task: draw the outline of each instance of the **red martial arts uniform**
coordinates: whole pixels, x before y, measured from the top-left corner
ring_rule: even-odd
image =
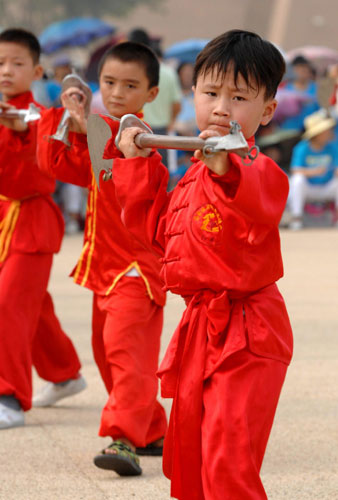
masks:
[[[103,410],[99,435],[113,438],[126,437],[137,446],[142,447],[164,436],[167,426],[164,409],[157,401],[158,381],[156,377],[163,319],[165,296],[159,276],[160,267],[159,258],[152,250],[147,250],[131,236],[121,221],[121,210],[115,198],[115,189],[112,182],[101,182],[101,188],[99,192],[92,174],[86,136],[82,134],[70,133],[69,138],[72,145],[69,150],[62,142],[49,142],[44,139],[55,131],[63,113],[63,108],[47,110],[40,122],[38,155],[40,167],[61,180],[88,188],[89,192],[87,207],[83,250],[78,263],[72,273],[75,282],[94,291],[92,326],[92,341],[94,356],[107,390],[110,396]],[[106,158],[114,158],[121,155],[113,143],[113,138],[106,148]],[[118,128],[118,122],[108,122],[115,138]],[[137,276],[129,276],[130,271]]]
[[[62,330],[54,312],[53,304],[47,289],[53,254],[59,250],[63,234],[63,221],[61,213],[51,198],[55,183],[54,179],[42,173],[37,166],[36,151],[37,125],[33,121],[26,132],[19,133],[0,125],[0,395],[13,395],[19,400],[23,410],[29,410],[31,406],[32,389],[31,368],[33,363],[42,378],[52,382],[60,382],[76,376],[80,368],[80,363],[72,343]],[[10,100],[9,103],[20,109],[27,109],[30,103],[34,102],[31,92],[27,92]]]
[[[259,474],[278,399],[292,352],[292,332],[284,303],[275,283],[283,274],[278,226],[288,194],[288,178],[272,160],[260,154],[251,166],[245,166],[236,154],[230,154],[231,168],[225,176],[217,176],[201,162],[195,161],[173,192],[166,194],[168,174],[157,153],[147,158],[117,159],[114,163],[113,175],[117,197],[122,207],[124,224],[140,239],[146,237],[163,256],[162,276],[168,290],[184,296],[187,308],[173,337],[159,371],[163,396],[174,398],[168,433],[165,442],[163,467],[172,484],[172,496],[181,500],[261,500],[267,498]]]

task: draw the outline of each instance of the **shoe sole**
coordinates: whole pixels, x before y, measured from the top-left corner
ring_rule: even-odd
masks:
[[[0,430],[5,429],[9,429],[19,427],[21,427],[25,425],[25,422],[23,421],[21,422],[19,422],[11,424],[4,424],[0,423]]]
[[[114,454],[101,454],[94,457],[94,463],[97,467],[102,469],[114,471],[121,476],[134,476],[141,475],[142,471],[141,467],[131,460],[126,457],[120,455]]]
[[[137,455],[142,456],[163,456],[163,447],[155,447],[148,446],[144,447],[137,447],[136,450]]]

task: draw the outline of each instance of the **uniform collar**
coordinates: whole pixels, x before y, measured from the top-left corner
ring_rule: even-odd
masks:
[[[7,103],[13,105],[18,109],[23,109],[27,107],[34,99],[33,100],[33,95],[31,91],[27,91],[23,93],[13,97],[9,100],[8,99]]]

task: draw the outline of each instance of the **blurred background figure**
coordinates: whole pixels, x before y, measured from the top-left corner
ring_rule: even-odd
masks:
[[[181,104],[181,109],[176,118],[174,124],[174,128],[180,135],[195,136],[198,130],[196,122],[194,107],[194,96],[192,88],[193,82],[193,77],[194,65],[189,62],[182,62],[177,69],[182,95]]]
[[[329,101],[329,104],[332,106],[331,111],[335,118],[338,118],[338,64],[334,64],[328,68],[328,77],[332,80],[333,86],[333,87]]]
[[[84,220],[87,194],[87,190],[78,186],[57,181],[57,185],[56,190],[53,196],[54,199],[62,211],[65,221],[65,233],[69,235],[75,234],[83,230],[84,226]]]
[[[194,96],[192,88],[193,82],[193,78],[194,64],[190,62],[181,62],[177,69],[182,95],[181,104],[181,109],[176,118],[174,125],[174,129],[177,135],[186,136],[197,136],[199,133],[197,126],[194,105]],[[191,163],[190,159],[193,153],[190,151],[176,151],[176,162],[175,169],[171,171],[170,188],[173,188],[184,175],[189,167]]]
[[[160,44],[160,40],[152,40],[146,31],[141,28],[136,28],[129,33],[128,40],[144,44],[149,46],[154,50],[160,61],[159,94],[153,102],[147,103],[144,107],[144,121],[149,124],[155,134],[167,134],[174,133],[174,124],[177,116],[181,109],[181,104],[182,94],[177,74],[174,69],[167,64],[163,62],[163,56]],[[168,167],[168,154],[167,150],[158,150],[162,157],[163,164]]]
[[[316,72],[309,60],[300,55],[295,57],[291,63],[292,73],[292,79],[285,84],[284,89],[299,97],[298,104],[299,108],[294,115],[288,117],[281,123],[281,128],[302,131],[304,127],[304,121],[305,117],[319,109],[319,104],[317,98]]]
[[[333,214],[333,224],[337,226],[338,216],[338,145],[334,135],[335,120],[329,115],[325,109],[321,109],[305,118],[305,132],[302,139],[294,149],[291,161],[291,171],[289,199],[288,203],[291,214],[291,220],[289,226],[292,230],[297,230],[303,228],[303,219],[305,204],[308,202],[324,203],[322,202],[332,202]]]
[[[51,78],[47,80],[46,84],[45,84],[50,104],[50,106],[57,107],[61,105],[60,98],[62,83],[64,77],[71,73],[72,73],[73,69],[71,60],[68,56],[64,55],[55,58],[52,63],[52,73]]]

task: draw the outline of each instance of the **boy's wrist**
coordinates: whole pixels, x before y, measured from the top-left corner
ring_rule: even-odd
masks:
[[[217,153],[210,157],[205,157],[201,151],[197,151],[194,156],[202,161],[207,167],[210,170],[217,176],[222,176],[226,175],[229,170],[230,166],[230,161],[227,153]]]
[[[82,134],[87,134],[87,121],[86,119],[80,120],[78,120],[72,117],[70,117],[69,120],[69,131]]]

